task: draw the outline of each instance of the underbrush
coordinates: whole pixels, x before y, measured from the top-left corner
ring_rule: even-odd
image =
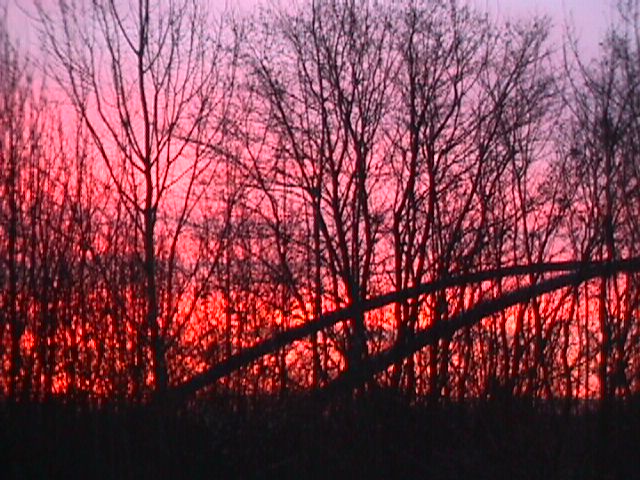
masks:
[[[410,403],[385,391],[370,395],[320,401],[307,395],[256,399],[217,397],[204,399],[180,409],[152,405],[82,406],[62,401],[43,403],[0,402],[0,461],[4,478],[178,479],[233,478],[358,478],[489,479],[625,479],[640,478],[640,399],[620,401],[602,409],[589,404],[537,402],[519,399],[457,403]]]

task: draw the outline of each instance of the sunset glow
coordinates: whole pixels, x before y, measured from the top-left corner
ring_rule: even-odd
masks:
[[[350,461],[321,478],[428,478],[511,478],[524,471],[546,480],[551,465],[570,478],[633,478],[626,457],[640,391],[640,0],[624,0],[599,11],[595,2],[565,2],[546,13],[539,2],[304,0],[286,3],[245,1],[226,9],[198,0],[86,0],[51,2],[33,0],[18,10],[0,0],[0,419],[9,425],[0,436],[0,477],[6,460],[11,478],[52,478],[78,462],[73,452],[90,452],[82,478],[192,478],[248,478],[299,478]],[[580,27],[599,34],[581,44]],[[496,458],[515,467],[491,470]]]

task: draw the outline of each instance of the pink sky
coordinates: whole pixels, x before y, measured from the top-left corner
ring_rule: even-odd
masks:
[[[554,27],[554,39],[559,45],[567,25],[572,26],[582,49],[587,55],[592,56],[596,54],[598,45],[615,15],[615,0],[470,0],[469,3],[489,12],[499,18],[516,17],[524,17],[532,15],[547,15],[551,17]]]
[[[580,45],[583,51],[589,56],[593,56],[597,51],[597,46],[613,16],[615,0],[465,0],[483,10],[488,10],[492,16],[496,16],[501,19],[522,17],[533,14],[546,14],[550,16],[555,27],[554,34],[554,40],[559,44],[567,21],[572,24],[580,40]],[[35,29],[29,26],[29,21],[20,9],[31,9],[33,0],[4,0],[9,2],[10,12],[9,24],[15,35],[20,37],[22,45],[35,45],[37,41]],[[239,7],[246,11],[258,4],[261,0],[210,0],[211,5],[216,6],[227,5],[233,7]],[[41,0],[43,4],[49,3],[54,7],[58,0]]]

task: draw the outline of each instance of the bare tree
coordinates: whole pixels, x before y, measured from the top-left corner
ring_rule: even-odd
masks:
[[[127,228],[131,229],[126,251],[139,263],[141,275],[137,281],[143,287],[144,315],[141,319],[128,318],[134,333],[141,387],[150,379],[153,389],[162,392],[169,383],[168,355],[186,320],[179,316],[180,305],[194,278],[203,279],[201,253],[188,229],[204,191],[212,182],[220,151],[217,147],[225,131],[226,104],[233,85],[227,81],[232,65],[224,63],[225,52],[221,45],[221,30],[212,29],[211,17],[199,3],[191,0],[163,2],[140,1],[130,2],[59,2],[56,9],[42,3],[37,4],[39,23],[46,48],[55,63],[49,72],[71,101],[91,136],[117,200],[124,210]]]
[[[573,62],[566,64],[572,80],[572,89],[569,104],[571,130],[566,140],[564,169],[566,188],[573,193],[574,210],[568,220],[569,237],[577,256],[611,261],[637,254],[638,225],[637,221],[638,189],[638,105],[639,99],[637,63],[638,53],[638,2],[620,3],[619,22],[613,26],[603,42],[600,57],[590,63],[584,61],[574,52]],[[583,345],[585,385],[583,390],[588,391],[595,357],[599,396],[604,401],[617,394],[630,395],[630,356],[634,350],[632,338],[637,335],[636,319],[639,302],[637,280],[633,274],[619,279],[602,278],[598,284],[592,284],[584,290],[583,302],[588,305],[584,314]],[[591,341],[589,334],[597,331],[597,351],[589,349]],[[595,299],[597,314],[593,315],[590,297]]]
[[[0,118],[1,161],[0,286],[4,391],[48,395],[55,391],[136,400],[180,384],[176,392],[192,392],[225,378],[218,387],[244,394],[326,387],[366,389],[384,385],[433,399],[506,394],[541,397],[591,395],[597,378],[602,399],[634,393],[640,290],[637,285],[638,185],[637,4],[622,9],[622,26],[608,36],[600,62],[575,64],[564,112],[550,54],[546,19],[500,25],[455,2],[408,0],[391,4],[357,0],[317,0],[288,9],[271,6],[244,21],[216,25],[196,0],[79,1],[37,6],[39,25],[51,63],[47,71],[80,120],[72,127],[70,114],[61,127],[36,98],[23,61],[6,37],[1,37]],[[566,121],[562,141],[554,144],[557,121]]]
[[[24,126],[24,109],[28,95],[28,86],[24,77],[24,66],[9,37],[6,22],[6,9],[2,8],[0,19],[0,61],[2,72],[0,79],[0,110],[1,114],[0,135],[0,157],[2,172],[2,200],[0,207],[3,246],[2,253],[3,271],[7,273],[2,276],[2,342],[4,352],[8,352],[8,358],[3,358],[3,365],[8,365],[8,371],[4,372],[3,379],[7,381],[3,387],[8,397],[12,397],[16,391],[16,383],[19,379],[21,367],[20,342],[25,327],[18,303],[20,261],[18,256],[19,192],[20,175],[19,166]],[[5,331],[9,341],[5,341]]]
[[[387,105],[389,78],[394,60],[390,47],[390,23],[384,20],[388,13],[365,2],[318,1],[311,4],[309,9],[287,12],[280,10],[269,12],[270,21],[256,25],[245,56],[253,83],[247,86],[258,105],[254,125],[262,133],[262,140],[248,145],[251,150],[261,148],[261,157],[251,153],[254,174],[274,206],[276,201],[274,187],[278,189],[278,199],[289,189],[288,205],[296,201],[298,212],[307,214],[311,242],[309,256],[312,266],[306,283],[314,293],[310,300],[316,316],[322,311],[326,291],[333,306],[358,305],[368,296],[375,270],[376,248],[381,218],[382,185],[377,174],[384,160],[384,151],[374,147],[381,144],[381,124]],[[354,367],[367,356],[367,337],[364,313],[355,313],[346,333],[334,337],[334,345],[343,355],[348,368]],[[316,340],[312,338],[315,376],[317,384],[320,371]],[[282,269],[294,272],[279,244]],[[266,151],[275,163],[271,166]],[[263,45],[273,46],[264,51]]]

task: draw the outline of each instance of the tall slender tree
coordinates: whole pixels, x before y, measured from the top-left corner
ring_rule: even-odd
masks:
[[[49,72],[72,103],[91,137],[117,201],[122,206],[129,234],[124,250],[113,253],[124,261],[130,257],[137,266],[130,281],[141,288],[133,293],[143,298],[143,313],[140,319],[130,317],[128,321],[135,336],[138,389],[148,383],[159,392],[166,390],[170,380],[169,358],[185,320],[179,316],[184,295],[201,290],[190,288],[195,277],[206,282],[208,268],[188,227],[196,216],[198,201],[212,182],[220,158],[220,142],[225,133],[227,103],[232,91],[232,64],[225,62],[227,51],[222,48],[221,31],[213,27],[212,17],[199,2],[188,0],[161,2],[140,0],[127,2],[101,1],[60,2],[56,8],[37,2],[39,22],[46,49],[55,62]],[[129,301],[122,292],[114,292],[124,304]]]

